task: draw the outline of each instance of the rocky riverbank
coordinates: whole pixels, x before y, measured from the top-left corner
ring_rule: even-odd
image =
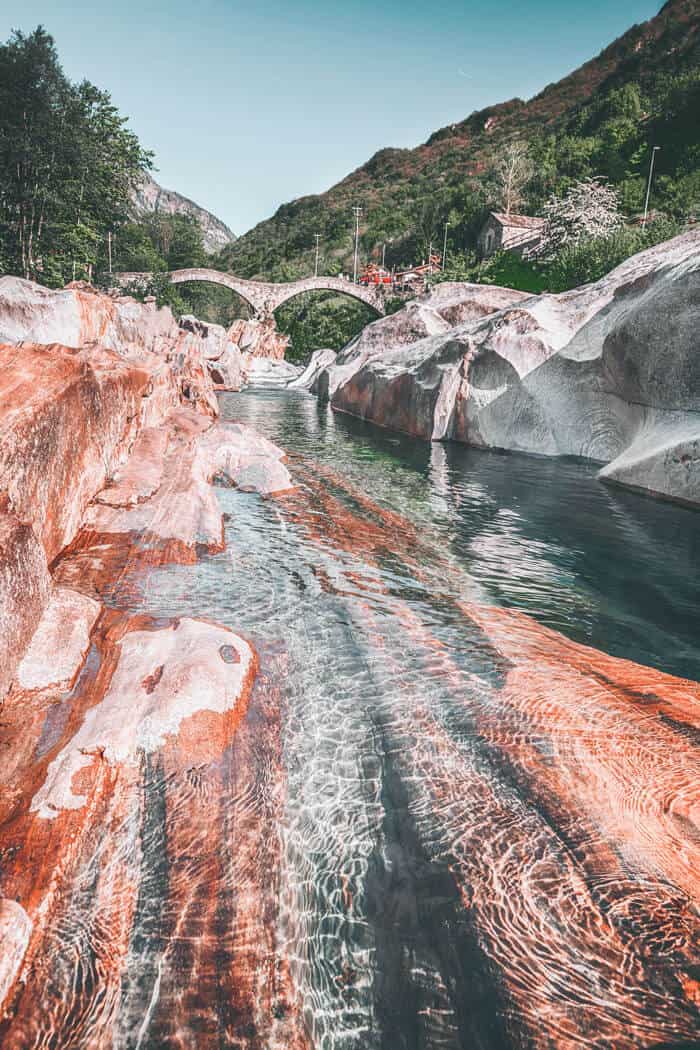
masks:
[[[70,847],[92,821],[97,800],[110,794],[117,778],[128,780],[143,758],[198,717],[211,733],[243,705],[255,673],[256,657],[250,645],[229,628],[191,619],[157,622],[120,613],[119,601],[104,602],[115,583],[149,565],[197,560],[199,552],[223,548],[223,518],[211,483],[215,480],[267,494],[292,487],[280,451],[248,427],[220,424],[213,380],[225,368],[227,381],[216,385],[239,387],[241,379],[240,350],[214,328],[188,319],[179,327],[169,312],[127,299],[115,300],[81,287],[55,292],[10,277],[0,282],[0,702],[5,726],[13,726],[11,750],[4,751],[0,825],[13,827],[15,865],[3,856],[3,891],[12,897],[0,899],[0,1003],[10,993],[32,943],[41,944],[41,925]],[[50,743],[36,759],[41,726],[68,696],[79,733],[57,751]]]
[[[693,231],[634,256],[598,282],[565,293],[534,296],[484,285],[444,284],[398,313],[371,324],[333,360],[310,365],[302,384],[331,401],[333,408],[427,440],[454,440],[474,446],[551,456],[572,455],[601,463],[601,478],[645,492],[694,504],[700,503],[700,363],[697,352],[697,333],[700,327],[700,231]]]
[[[410,1043],[418,1030],[423,1045],[639,1047],[693,1037],[698,1023],[697,684],[582,644],[604,610],[623,636],[644,631],[643,603],[631,599],[613,617],[615,588],[595,590],[595,559],[575,564],[591,521],[606,523],[574,489],[575,532],[556,533],[556,516],[567,506],[535,470],[537,523],[508,473],[492,491],[471,467],[451,490],[445,447],[433,446],[431,469],[409,472],[402,455],[340,433],[304,394],[215,398],[211,326],[79,288],[43,293],[24,288],[42,305],[42,317],[5,299],[0,401],[0,1046],[12,1050],[41,1046],[239,1046],[248,1050]],[[386,322],[411,348],[528,305],[508,290],[447,287]],[[624,536],[644,550],[648,589],[658,565],[673,596],[688,560],[674,563],[642,514]],[[497,575],[509,606],[528,599],[538,618],[551,602],[578,642],[517,609],[496,606],[485,582]],[[690,592],[660,618],[662,645],[674,650],[686,631],[673,633],[673,610],[698,607]],[[635,562],[614,546],[603,548],[604,578],[620,553],[624,596]],[[331,384],[332,357],[319,354],[301,379]],[[378,325],[359,337],[369,363],[384,344]],[[545,340],[532,330],[523,353],[544,355]],[[481,517],[471,537],[459,539],[459,522]],[[643,506],[685,522],[687,510]]]

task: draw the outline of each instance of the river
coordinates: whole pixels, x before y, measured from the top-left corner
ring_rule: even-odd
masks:
[[[337,414],[302,392],[251,390],[221,397],[223,417],[250,423],[287,452],[296,491],[270,500],[222,486],[218,491],[226,518],[226,551],[187,565],[161,567],[111,594],[113,604],[157,617],[196,616],[230,626],[254,644],[260,669],[246,712],[225,748],[193,757],[185,775],[145,761],[141,784],[111,836],[109,865],[138,873],[139,890],[124,968],[110,1006],[111,1043],[80,1041],[102,1008],[93,988],[80,1012],[55,1021],[56,1046],[298,1048],[318,1050],[397,1050],[692,1046],[700,1030],[699,785],[700,575],[700,514],[601,485],[591,465],[424,444]],[[96,892],[101,847],[96,844],[72,913],[54,933],[58,951],[86,951],[79,934]]]

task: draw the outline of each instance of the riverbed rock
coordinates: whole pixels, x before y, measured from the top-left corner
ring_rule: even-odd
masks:
[[[316,385],[318,396],[332,400],[333,407],[397,429],[406,429],[406,422],[411,419],[412,408],[403,404],[409,390],[410,380],[400,380],[399,385],[375,402],[368,388],[374,386],[375,364],[379,378],[385,362],[389,368],[388,379],[390,386],[405,362],[409,373],[414,360],[420,364],[441,345],[441,338],[447,339],[459,324],[466,326],[513,303],[529,298],[521,292],[493,286],[454,282],[446,282],[402,309],[369,325],[339,353],[335,362],[319,375]],[[430,437],[433,428],[420,419],[409,425],[407,433]],[[413,409],[425,401],[421,394],[417,394]],[[401,419],[395,418],[389,402],[394,403]],[[395,353],[399,355],[389,364],[388,355]],[[352,385],[359,375],[357,388]],[[385,420],[382,415],[385,410],[389,413]],[[384,381],[377,377],[377,386]],[[347,391],[340,391],[347,383]],[[368,372],[360,374],[365,367]]]
[[[242,353],[255,357],[269,358],[273,360],[283,360],[289,343],[289,338],[278,331],[273,317],[262,319],[236,319],[228,330],[228,336],[231,342],[238,346]]]
[[[33,924],[24,908],[14,900],[3,898],[0,902],[0,1007],[1,1007],[20,970],[31,936]]]
[[[430,308],[436,312],[444,295],[442,317],[460,318],[459,323],[442,332],[400,345],[378,343],[369,353],[358,340],[343,351],[319,383],[322,393],[329,393],[334,408],[425,439],[451,439],[478,446],[549,455],[577,455],[607,464],[601,475],[604,479],[689,502],[700,501],[698,470],[698,388],[700,373],[697,355],[700,231],[693,231],[633,256],[599,281],[558,295],[522,296],[476,321],[450,291],[439,291]],[[374,344],[383,323],[377,321],[371,338]],[[413,319],[407,314],[404,322],[410,331]]]
[[[314,351],[307,365],[299,375],[288,383],[289,388],[303,389],[308,390],[312,393],[317,393],[317,385],[320,374],[325,370],[330,368],[336,360],[337,352],[331,349],[321,349]]]
[[[700,232],[692,232],[633,258],[600,282],[581,291],[585,294],[599,293],[605,307],[588,318],[565,347],[540,366],[525,374],[496,373],[484,358],[473,363],[455,400],[455,412],[446,434],[472,444],[543,454],[579,456],[605,464],[600,477],[644,491],[693,503],[700,502],[700,365],[697,354],[697,335],[700,325]]]
[[[50,601],[51,584],[45,552],[30,524],[21,521],[12,513],[0,510],[0,702],[10,688],[18,665]]]
[[[150,373],[123,360],[112,351],[99,349],[77,350],[56,344],[48,346],[26,345],[0,347],[0,492],[8,496],[10,509],[22,521],[32,523],[50,562],[75,534],[88,503],[125,459],[138,433],[144,399],[148,398],[151,381]]]
[[[95,756],[112,765],[137,764],[141,757],[163,746],[167,737],[177,734],[183,721],[204,710],[222,714],[232,710],[242,699],[254,673],[254,654],[249,644],[228,628],[183,617],[162,630],[128,632],[117,645],[119,652],[117,665],[104,698],[87,712],[81,727],[48,767],[45,781],[32,800],[31,807],[41,818],[52,819],[62,810],[81,808],[87,800],[74,785],[76,774],[93,763]]]
[[[201,321],[192,315],[186,315],[180,318],[180,329],[189,332],[198,339],[207,368],[215,389],[228,392],[240,390],[243,384],[242,359],[239,348],[231,339],[226,329],[220,325]]]
[[[92,599],[75,591],[59,587],[54,591],[18,669],[17,676],[18,687],[23,690],[35,690],[53,687],[62,690],[71,689],[90,646],[90,634],[100,612],[100,604]]]
[[[244,362],[244,373],[248,384],[255,386],[264,386],[285,387],[292,381],[300,376],[301,368],[283,360],[263,357],[251,357],[246,352],[243,356]]]
[[[327,382],[321,375],[317,384],[320,394],[330,396],[333,408],[428,440],[432,438],[444,415],[443,404],[455,389],[455,368],[467,351],[466,333],[477,323],[511,304],[518,304],[531,298],[514,290],[483,285],[447,283],[402,310],[369,326],[345,349],[327,372]],[[451,324],[451,318],[459,318],[459,324]]]
[[[203,350],[206,343],[200,334],[180,328],[169,308],[156,309],[155,303],[142,303],[127,296],[115,298],[101,293],[82,282],[61,290],[50,289],[18,277],[1,277],[0,282],[0,343],[60,344],[73,348],[100,347],[112,350],[121,357],[150,371],[153,388],[148,406],[151,424],[171,411],[176,401],[187,403],[212,416],[218,412],[213,386],[206,367]]]
[[[294,485],[284,463],[284,452],[246,425],[231,423],[211,424],[200,416],[180,410],[172,416],[161,430],[167,437],[166,441],[147,431],[142,434],[127,465],[99,495],[85,515],[81,540],[100,547],[103,539],[113,541],[117,537],[130,537],[142,552],[151,551],[164,561],[193,562],[201,549],[214,553],[223,549],[223,520],[221,508],[212,484],[215,479],[238,488],[268,496],[290,490]]]

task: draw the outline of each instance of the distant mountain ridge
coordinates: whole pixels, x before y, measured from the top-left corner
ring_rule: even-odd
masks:
[[[419,249],[410,239],[421,223],[421,200],[440,200],[441,216],[435,223],[436,242],[441,245],[443,217],[451,212],[464,214],[464,202],[482,192],[484,206],[490,202],[483,190],[502,144],[516,137],[537,145],[542,157],[529,204],[536,209],[553,188],[545,181],[546,138],[556,136],[578,137],[584,145],[596,132],[596,108],[598,102],[619,88],[634,83],[653,100],[657,83],[700,68],[700,0],[668,0],[655,17],[631,28],[598,55],[555,84],[550,84],[530,100],[512,99],[477,112],[432,134],[425,143],[412,149],[386,148],[323,194],[303,197],[282,205],[274,215],[243,235],[223,251],[220,263],[243,277],[296,277],[308,271],[316,232],[321,234],[325,263],[347,270],[352,258],[351,209],[356,204],[363,208],[362,247],[365,259],[387,247],[387,262],[398,263]],[[637,119],[639,135],[655,133],[665,114],[642,114]],[[458,247],[466,246],[473,232],[457,231],[453,221],[451,233]],[[693,94],[687,93],[685,124],[692,123]],[[668,149],[661,154],[659,174],[664,175],[664,166],[674,162]],[[596,155],[588,166],[596,173],[608,174]],[[574,162],[560,173],[571,178],[580,177]],[[634,174],[641,181],[645,159],[636,159]],[[558,142],[551,147],[554,168],[558,162]]]
[[[170,216],[175,215],[185,215],[196,219],[202,230],[204,247],[209,254],[217,254],[235,242],[236,236],[225,223],[212,213],[186,197],[174,191],[162,188],[148,173],[134,194],[133,201],[134,214],[137,219],[156,213]]]

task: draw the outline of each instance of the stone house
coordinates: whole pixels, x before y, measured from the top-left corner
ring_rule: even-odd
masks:
[[[478,252],[482,258],[489,258],[499,250],[514,251],[520,254],[533,247],[539,242],[545,219],[537,217],[491,212],[488,217],[477,239]]]

